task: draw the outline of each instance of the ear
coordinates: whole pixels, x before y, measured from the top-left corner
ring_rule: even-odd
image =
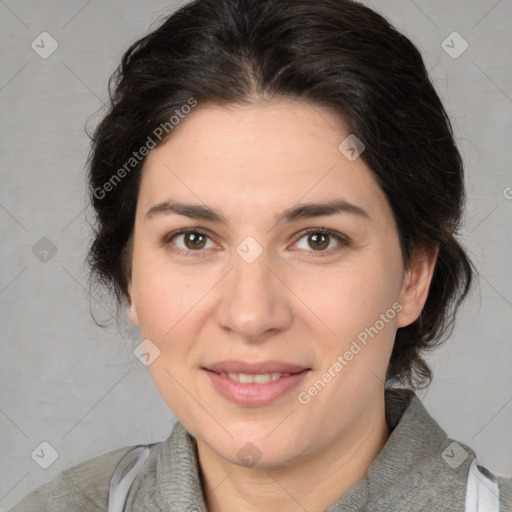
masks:
[[[437,244],[431,248],[418,251],[414,254],[410,267],[405,273],[400,294],[400,298],[399,302],[402,306],[402,308],[397,316],[397,327],[404,327],[414,322],[419,316],[426,302],[436,263],[439,249]]]
[[[127,299],[130,305],[129,308],[129,317],[132,324],[139,327],[139,323],[138,314],[136,308],[135,300],[134,295],[134,288],[132,282],[130,281],[127,286]]]

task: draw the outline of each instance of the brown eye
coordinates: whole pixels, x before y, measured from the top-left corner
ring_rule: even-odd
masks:
[[[185,246],[189,249],[193,250],[200,249],[204,248],[206,241],[206,236],[200,233],[196,232],[192,232],[184,234],[184,238]]]
[[[325,249],[329,244],[329,235],[327,235],[323,233],[318,233],[320,234],[310,234],[308,237],[308,242],[311,242],[310,246],[315,250]]]
[[[212,240],[207,232],[203,232],[200,228],[191,228],[172,233],[165,237],[164,244],[169,250],[178,254],[197,256],[205,255],[206,253],[202,250],[213,247],[213,242],[211,246],[207,246],[208,242]]]
[[[319,256],[328,255],[338,251],[349,245],[349,239],[343,235],[334,231],[323,228],[310,228],[303,232],[295,246],[300,249],[310,253],[314,256]],[[304,238],[306,242],[301,248],[300,244]]]

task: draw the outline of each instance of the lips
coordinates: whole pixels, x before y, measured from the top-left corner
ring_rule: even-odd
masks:
[[[269,374],[273,373],[290,374],[295,374],[310,369],[308,367],[280,361],[268,361],[251,363],[238,360],[225,360],[206,365],[204,369],[212,371],[218,374],[224,373],[243,374],[248,374],[252,375],[259,374]]]
[[[288,394],[300,384],[309,372],[310,368],[295,364],[279,361],[269,361],[252,363],[236,360],[225,360],[214,363],[202,368],[215,390],[226,399],[239,405],[247,407],[265,406]]]
[[[229,376],[234,374],[219,373],[204,369],[203,371],[219,395],[233,403],[246,407],[256,407],[268,405],[287,395],[300,384],[309,372],[304,370],[297,373],[287,374],[283,374],[275,380],[263,383],[251,382],[242,382],[235,380]]]

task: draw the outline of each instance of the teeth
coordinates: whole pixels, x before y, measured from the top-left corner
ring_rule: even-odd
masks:
[[[228,377],[233,380],[242,383],[258,383],[262,384],[277,380],[282,377],[285,377],[291,375],[288,373],[278,373],[278,372],[263,374],[257,374],[231,373],[221,372],[220,376]]]

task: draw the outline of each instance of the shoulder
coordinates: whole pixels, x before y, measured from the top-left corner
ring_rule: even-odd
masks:
[[[108,505],[108,496],[111,479],[117,466],[126,454],[137,445],[133,445],[115,450],[87,460],[63,471],[52,480],[36,489],[26,496],[8,512],[106,512]]]

